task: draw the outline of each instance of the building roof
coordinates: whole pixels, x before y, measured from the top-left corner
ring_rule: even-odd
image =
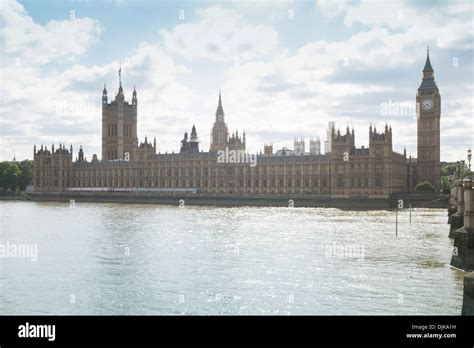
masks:
[[[427,56],[425,64],[423,71],[433,71],[433,69],[431,65],[429,54],[429,47],[427,50]]]

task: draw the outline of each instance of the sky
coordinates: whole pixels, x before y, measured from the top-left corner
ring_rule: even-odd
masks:
[[[285,146],[293,148],[294,137],[309,139],[319,137],[324,143],[328,121],[334,121],[341,130],[354,126],[357,147],[367,146],[370,123],[381,131],[387,122],[393,128],[393,150],[416,157],[416,91],[420,84],[428,45],[436,82],[442,95],[441,130],[441,161],[466,160],[467,148],[473,147],[474,7],[469,1],[231,1],[160,1],[156,0],[120,1],[24,1],[0,0],[1,85],[0,122],[0,160],[33,159],[33,145],[72,144],[76,155],[81,144],[87,158],[101,155],[101,106],[102,88],[106,84],[110,101],[118,90],[118,68],[122,66],[122,81],[126,100],[131,101],[134,85],[138,95],[138,135],[140,140],[156,138],[159,152],[178,152],[183,133],[196,125],[201,149],[207,152],[220,89],[228,131],[245,131],[249,152],[262,152],[264,143],[272,142],[275,150]]]

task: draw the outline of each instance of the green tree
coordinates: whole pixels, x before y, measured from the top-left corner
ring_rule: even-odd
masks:
[[[455,162],[450,162],[452,163],[442,163],[441,166],[441,176],[448,176],[453,175],[456,173],[456,169],[459,168],[459,163]]]
[[[32,182],[33,170],[33,161],[29,160],[25,160],[21,162],[19,162],[18,166],[21,172],[19,177],[19,181],[18,185],[21,190],[25,190],[28,185]]]
[[[442,176],[441,179],[441,181],[443,188],[448,188],[452,186],[452,183],[453,181],[451,176]]]
[[[5,190],[9,189],[15,191],[19,183],[20,177],[21,172],[17,164],[18,163],[5,161],[0,163],[0,187]]]
[[[416,191],[419,192],[435,192],[436,190],[432,184],[428,181],[424,181],[419,183],[418,183],[415,188]]]

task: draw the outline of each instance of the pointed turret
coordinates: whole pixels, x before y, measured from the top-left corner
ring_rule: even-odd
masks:
[[[423,69],[423,79],[425,86],[427,85],[429,86],[433,84],[434,84],[434,71],[431,64],[430,59],[429,52],[429,48],[427,48],[427,55],[425,65]],[[423,83],[422,81],[422,85],[423,87]]]
[[[137,104],[137,94],[136,89],[134,84],[134,89],[132,95],[132,105],[136,106]]]
[[[229,135],[227,127],[225,123],[224,116],[224,112],[223,108],[222,103],[221,91],[219,91],[218,105],[216,111],[216,116],[215,121],[212,128],[211,135],[211,142],[210,151],[216,151],[224,149],[227,145],[229,139]]]
[[[78,155],[78,159],[80,162],[84,161],[84,153],[81,145],[79,151]]]
[[[193,125],[192,128],[191,135],[190,133],[189,145],[186,150],[187,151],[190,153],[195,153],[199,152],[199,142],[195,125]]]
[[[219,95],[218,106],[216,110],[216,122],[224,122],[224,113],[222,103],[221,93],[219,90]]]
[[[429,54],[429,46],[427,49],[427,56],[425,64],[423,71],[426,72],[424,71],[429,71],[433,72],[433,69],[431,65]]]
[[[119,95],[123,96],[123,91],[121,79],[121,63],[118,71],[119,79],[119,86],[118,95]]]

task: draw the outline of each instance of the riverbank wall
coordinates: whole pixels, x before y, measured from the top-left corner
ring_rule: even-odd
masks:
[[[31,196],[24,192],[14,193],[16,192],[8,191],[0,191],[0,201],[4,200],[8,201],[12,200],[19,201],[25,201],[33,199],[31,197]]]
[[[452,266],[468,271],[474,270],[474,198],[472,184],[472,180],[466,177],[463,181],[463,220],[463,226],[455,230],[454,235],[454,247],[451,262]]]
[[[456,181],[450,193],[452,193],[448,210],[448,222],[450,225],[450,237],[454,238],[454,247],[451,262],[451,266],[470,272],[464,278],[464,285],[463,300],[462,315],[474,315],[474,271],[474,233],[474,192],[471,178],[467,177],[461,182],[460,180]]]
[[[287,207],[322,207],[348,209],[389,209],[398,207],[401,199],[403,203],[403,207],[408,208],[411,204],[411,208],[447,208],[449,195],[427,194],[397,194],[387,198],[353,198],[333,197],[326,195],[295,194],[291,195],[267,194],[231,194],[173,193],[159,194],[103,192],[99,193],[89,192],[54,194],[53,195],[41,194],[24,194],[14,197],[10,195],[4,199],[43,201],[75,202],[122,203],[180,205],[213,206],[225,207],[244,206]]]
[[[455,231],[460,228],[464,225],[464,188],[463,184],[461,180],[456,180],[451,189],[451,193],[449,201],[448,214],[448,224],[450,224],[449,238],[454,238]]]

